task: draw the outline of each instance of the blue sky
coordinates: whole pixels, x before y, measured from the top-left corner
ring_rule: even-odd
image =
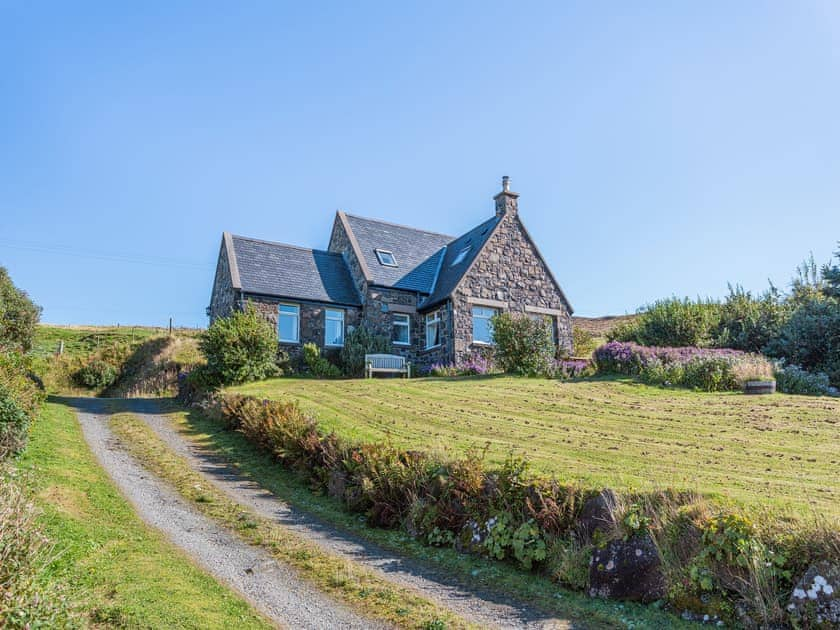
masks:
[[[665,295],[722,296],[730,280],[761,291],[769,278],[782,287],[810,250],[821,263],[837,248],[840,228],[840,4],[803,2],[362,3],[0,3],[0,262],[44,309],[43,321],[59,323],[107,323],[204,325],[221,231],[325,249],[335,209],[457,235],[489,216],[502,174],[511,176],[523,219],[580,315],[622,314]]]

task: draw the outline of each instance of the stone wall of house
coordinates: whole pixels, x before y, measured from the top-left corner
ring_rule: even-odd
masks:
[[[472,354],[486,352],[486,346],[472,343],[472,308],[475,298],[485,303],[478,304],[516,313],[529,313],[528,307],[549,311],[554,324],[560,352],[571,352],[572,346],[571,316],[559,290],[553,281],[546,266],[540,258],[534,245],[527,236],[516,211],[503,212],[502,220],[453,294],[453,341],[455,362],[462,362]]]
[[[328,250],[329,252],[341,253],[349,269],[356,288],[363,300],[367,292],[367,283],[359,260],[355,253],[348,235],[340,218],[337,214],[333,224]]]
[[[217,318],[229,316],[234,310],[236,306],[236,290],[233,288],[227,252],[225,243],[223,238],[220,250],[211,297],[210,306],[210,323],[212,324]]]
[[[314,343],[322,350],[322,354],[335,362],[341,348],[324,347],[325,323],[325,308],[344,308],[345,314],[345,338],[351,326],[358,326],[361,316],[361,309],[350,307],[342,307],[311,303],[302,303],[291,300],[283,300],[261,296],[246,296],[246,302],[252,304],[265,320],[269,322],[276,331],[277,327],[279,303],[299,304],[300,310],[299,343],[278,342],[279,347],[286,352],[294,359],[301,355],[303,344],[310,342]]]

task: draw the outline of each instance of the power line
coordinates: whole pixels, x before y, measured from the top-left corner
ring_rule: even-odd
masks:
[[[0,241],[0,247],[5,247],[28,251],[78,257],[113,262],[187,268],[207,270],[212,269],[213,265],[204,264],[183,260],[161,257],[146,257],[133,254],[129,256],[102,252],[83,251],[61,246],[30,243],[17,243]]]

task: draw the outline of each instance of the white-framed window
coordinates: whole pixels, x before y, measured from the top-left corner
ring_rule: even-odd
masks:
[[[425,347],[428,349],[440,345],[440,311],[435,311],[425,315],[425,330],[426,342]]]
[[[397,267],[398,265],[395,258],[393,252],[387,250],[375,249],[376,256],[380,264],[386,266]]]
[[[277,325],[279,342],[298,343],[299,339],[300,305],[282,303],[278,305],[278,323]]]
[[[344,346],[344,310],[327,308],[325,311],[325,346]]]
[[[489,344],[493,342],[492,335],[493,332],[491,318],[497,314],[497,310],[493,308],[481,306],[472,306],[473,340],[474,343],[482,343]]]
[[[394,313],[392,320],[392,331],[393,343],[397,345],[410,345],[410,316],[407,314]]]
[[[471,246],[467,246],[460,250],[456,257],[453,261],[450,266],[454,267],[462,262],[470,251],[472,247]]]

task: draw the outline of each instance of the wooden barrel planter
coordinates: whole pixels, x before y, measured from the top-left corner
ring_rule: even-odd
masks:
[[[762,394],[773,394],[776,390],[776,380],[755,380],[751,381],[746,381],[744,385],[744,394],[753,394],[757,395]]]

